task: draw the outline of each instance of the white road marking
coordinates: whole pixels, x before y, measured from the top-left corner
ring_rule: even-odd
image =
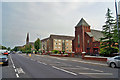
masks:
[[[34,58],[33,61],[35,61]]]
[[[90,70],[98,72],[104,72],[102,70],[92,69],[80,66],[75,66],[83,69],[85,69]]]
[[[107,66],[107,64],[98,63],[88,62],[84,61],[72,60],[72,61],[84,63],[94,64],[99,65]]]
[[[15,70],[14,68],[15,72],[17,72],[16,68]]]
[[[89,69],[97,72],[102,72],[104,71],[93,69]]]
[[[82,74],[93,75],[114,75],[111,73],[80,73],[78,74]]]
[[[32,58],[31,60],[33,60]]]
[[[13,65],[14,70],[15,68],[15,66]]]
[[[38,61],[36,62],[46,65],[48,64]]]
[[[36,62],[40,63],[42,62],[38,61]]]
[[[25,74],[25,73],[22,68],[16,68],[16,69],[19,75],[21,73]]]
[[[58,68],[59,67],[51,66],[54,68],[65,72],[76,76],[77,74],[66,70]]]
[[[62,63],[60,62],[54,62],[57,63]]]
[[[19,78],[19,76],[16,72],[16,77]]]
[[[47,64],[42,62],[42,64],[47,65]]]
[[[62,60],[66,60],[68,59],[57,58],[56,59]]]
[[[72,68],[66,67],[62,67],[60,68],[69,69],[81,69],[79,68]]]
[[[14,62],[13,61],[11,57],[11,56],[10,54],[10,58],[13,68],[15,68]]]

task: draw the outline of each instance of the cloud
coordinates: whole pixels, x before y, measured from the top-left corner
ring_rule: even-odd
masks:
[[[112,0],[3,0],[3,2],[115,2]]]
[[[111,3],[107,4],[106,3],[90,2],[8,2],[4,2],[2,7],[3,9],[3,40],[4,38],[3,44],[7,46],[12,46],[12,47],[16,45],[21,45],[25,44],[26,33],[29,32],[30,34],[30,41],[35,41],[38,36],[37,35],[37,34],[41,35],[39,37],[42,39],[49,36],[51,34],[59,34],[70,35],[74,36],[74,28],[75,26],[79,21],[82,17],[91,25],[91,28],[98,29],[100,30],[105,18],[106,8],[109,7],[113,9]]]

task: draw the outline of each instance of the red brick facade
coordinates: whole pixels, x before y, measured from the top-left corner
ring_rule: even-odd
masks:
[[[83,18],[82,18],[78,24],[79,25],[75,26],[75,39],[73,41],[73,51],[76,53],[81,54],[82,52],[86,52],[86,54],[95,54],[99,53],[99,49],[100,51],[99,46],[100,46],[100,42],[95,40],[95,37],[92,35],[90,27]]]

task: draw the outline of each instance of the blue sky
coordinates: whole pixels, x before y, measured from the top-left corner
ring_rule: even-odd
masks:
[[[90,26],[91,24],[91,29],[103,30],[102,29],[102,25],[104,25],[105,19],[105,15],[108,7],[109,8],[110,8],[113,13],[113,16],[115,16],[114,2],[96,2],[92,1],[94,2],[3,2],[2,5],[2,44],[8,47],[8,46],[12,47],[20,45],[24,45],[25,43],[26,35],[28,31],[30,34],[30,40],[31,42],[36,40],[37,37],[39,37],[42,39],[47,37],[51,34],[60,34],[65,35],[74,36],[74,28],[77,24],[81,18],[83,18],[87,21]]]

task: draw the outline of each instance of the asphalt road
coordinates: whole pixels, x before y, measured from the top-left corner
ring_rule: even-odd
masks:
[[[22,54],[10,54],[9,57],[9,66],[3,66],[2,69],[2,77],[5,78],[118,78],[118,73],[119,73],[118,69],[120,68],[111,68],[107,66],[103,65],[94,64],[88,63],[90,64],[86,63],[80,62],[76,60],[72,60],[71,58],[53,57],[44,55],[35,55],[29,56]]]

